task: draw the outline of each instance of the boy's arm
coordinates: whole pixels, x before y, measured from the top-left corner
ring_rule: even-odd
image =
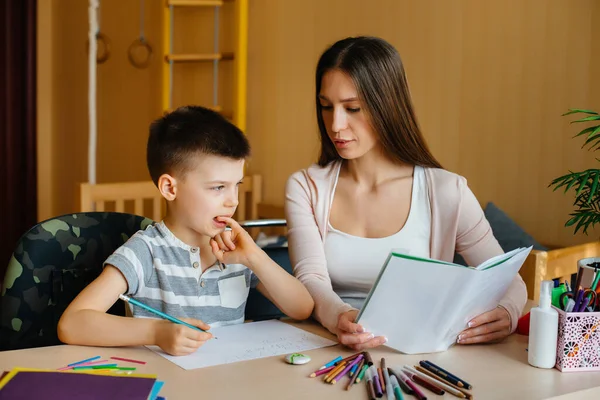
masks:
[[[194,351],[205,341],[213,336],[208,333],[196,331],[182,325],[177,325],[164,320],[144,318],[132,318],[112,315],[105,313],[118,299],[119,294],[127,292],[127,281],[119,270],[111,265],[107,265],[102,273],[75,298],[62,315],[58,325],[58,336],[62,342],[70,344],[96,346],[125,346],[158,345],[169,354],[176,355],[188,354]],[[211,327],[198,320],[183,319],[187,322],[206,330]]]
[[[242,264],[251,269],[261,282],[256,286],[260,292],[277,306],[280,310],[293,319],[303,320],[310,316],[314,307],[314,302],[305,286],[297,279],[289,274],[269,257],[253,240],[250,236],[235,220],[225,217],[218,217],[233,229],[216,236],[210,243],[214,254],[221,262]]]
[[[63,313],[58,325],[58,336],[61,341],[70,344],[101,346],[126,346],[149,345],[156,343],[156,333],[160,320],[126,318],[105,313],[118,299],[119,294],[127,292],[127,283],[121,272],[111,265],[107,265],[99,276],[79,294]]]

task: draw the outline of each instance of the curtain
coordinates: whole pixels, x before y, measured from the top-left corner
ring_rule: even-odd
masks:
[[[0,283],[2,282],[7,265],[19,237],[37,222],[36,145],[36,16],[37,0],[1,0],[0,5]]]

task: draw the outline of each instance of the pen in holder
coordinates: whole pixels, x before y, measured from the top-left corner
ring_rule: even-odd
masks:
[[[567,312],[555,307],[559,314],[559,320],[558,335],[556,368],[562,372],[591,371],[600,371],[600,312]]]

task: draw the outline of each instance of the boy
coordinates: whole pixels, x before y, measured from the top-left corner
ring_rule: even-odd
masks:
[[[255,287],[291,318],[304,319],[310,317],[314,303],[305,287],[271,260],[254,242],[248,234],[231,218],[238,204],[238,187],[243,177],[245,160],[250,154],[249,143],[241,131],[218,114],[202,107],[181,107],[151,124],[147,150],[147,163],[152,179],[167,202],[167,211],[164,220],[138,232],[108,258],[100,276],[81,292],[63,313],[58,325],[58,334],[61,341],[70,344],[101,346],[124,346],[157,345],[170,355],[185,355],[195,351],[213,335],[160,319],[138,307],[132,306],[133,319],[105,313],[124,293],[152,307],[202,329],[244,322],[245,305],[250,287]],[[233,229],[224,233],[227,224]]]

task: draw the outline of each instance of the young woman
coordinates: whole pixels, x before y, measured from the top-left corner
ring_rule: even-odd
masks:
[[[321,151],[318,164],[297,172],[289,178],[286,188],[286,213],[290,253],[296,276],[306,285],[315,302],[315,317],[343,343],[357,350],[382,345],[386,337],[375,337],[354,322],[358,311],[375,280],[391,248],[404,249],[414,255],[452,261],[456,250],[472,266],[503,252],[495,238],[479,204],[463,177],[444,170],[428,149],[417,122],[402,62],[396,49],[384,40],[372,37],[356,37],[339,40],[322,54],[316,70],[316,109],[321,141]],[[473,319],[457,339],[458,343],[466,344],[492,341],[504,338],[514,331],[527,297],[524,283],[518,274],[498,307]]]

